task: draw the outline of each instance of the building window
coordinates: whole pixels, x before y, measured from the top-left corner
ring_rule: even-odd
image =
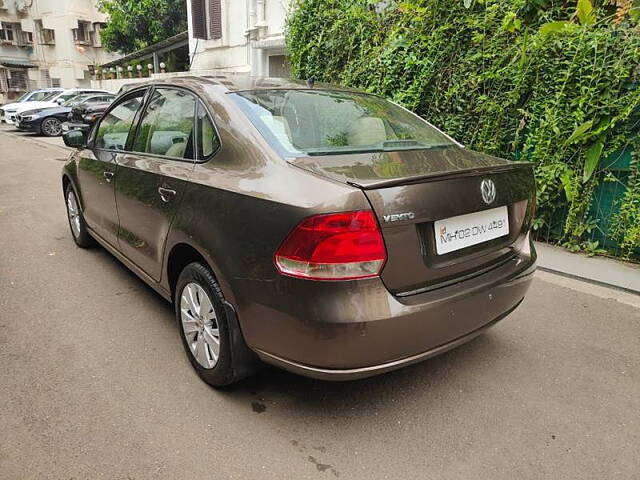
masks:
[[[43,27],[42,20],[35,20],[35,23],[38,40],[39,43],[45,45],[51,45],[55,44],[55,31],[52,29],[47,29]]]
[[[40,82],[42,87],[47,88],[52,87],[50,73],[49,69],[42,68],[41,70],[40,68]]]
[[[91,43],[91,23],[84,21],[78,21],[78,28],[72,29],[74,41],[76,44],[80,44],[87,45]]]
[[[14,44],[15,42],[16,24],[4,22],[0,23],[0,42]]]
[[[31,32],[21,31],[20,34],[20,45],[29,46],[33,45],[33,33]]]
[[[59,78],[51,78],[51,87],[56,88],[60,88],[61,86],[61,79]]]
[[[2,68],[0,68],[0,93],[5,93],[9,91],[8,79],[7,70]]]
[[[269,77],[280,78],[286,78],[290,77],[291,73],[290,64],[288,58],[284,55],[270,55],[268,58],[268,73]]]
[[[209,10],[210,28],[210,34],[212,39],[218,39],[222,38],[222,21],[221,0],[210,0]]]
[[[33,45],[33,33],[22,31],[20,23],[16,23],[2,22],[0,26],[0,42],[15,45],[22,46]]]
[[[205,39],[218,39],[222,38],[222,17],[221,0],[191,0],[191,14],[192,34],[194,38]]]
[[[192,33],[194,38],[203,39],[207,39],[207,17],[206,12],[207,10],[205,0],[191,0],[191,11],[192,29]]]
[[[8,81],[9,89],[13,91],[28,91],[28,77],[26,71],[20,70],[10,70],[9,73],[10,76]]]

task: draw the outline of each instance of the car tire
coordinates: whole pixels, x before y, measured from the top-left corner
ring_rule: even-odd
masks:
[[[202,380],[214,387],[222,387],[237,382],[254,372],[259,362],[246,345],[234,314],[230,312],[220,287],[209,268],[201,263],[195,262],[185,266],[178,278],[175,291],[175,313],[182,343],[190,362]]]
[[[65,200],[67,211],[67,215],[73,239],[77,246],[81,248],[88,248],[95,245],[95,241],[89,233],[80,206],[77,195],[70,183],[65,190]]]
[[[40,125],[40,132],[43,136],[50,137],[56,137],[62,135],[62,122],[58,119],[54,117],[48,117],[43,120]]]

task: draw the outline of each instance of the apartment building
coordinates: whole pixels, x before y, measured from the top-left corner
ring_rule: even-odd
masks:
[[[105,25],[106,17],[96,9],[98,0],[0,0],[0,104],[9,102],[26,91],[36,88],[59,86],[66,88],[90,86],[92,70],[95,66],[112,60],[115,56],[103,50],[100,39],[100,29]]]
[[[289,68],[285,52],[285,39],[284,34],[287,16],[291,4],[290,0],[187,0],[189,23],[189,50],[191,54],[191,71],[201,71],[240,72],[263,76],[282,77],[289,77]]]

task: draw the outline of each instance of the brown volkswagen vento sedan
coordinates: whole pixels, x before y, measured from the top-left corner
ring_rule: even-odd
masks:
[[[514,310],[523,299],[534,273],[536,256],[528,234],[535,205],[535,187],[530,163],[514,163],[468,150],[414,114],[378,96],[333,86],[282,80],[227,76],[179,78],[139,86],[121,95],[87,136],[77,130],[66,134],[65,143],[79,148],[65,165],[62,179],[72,236],[80,248],[100,243],[169,301],[173,302],[184,348],[195,369],[206,382],[220,387],[250,374],[259,359],[300,374],[323,379],[339,380],[365,377],[415,363],[466,342]]]

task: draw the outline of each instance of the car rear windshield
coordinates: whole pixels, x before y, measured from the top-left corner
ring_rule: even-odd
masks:
[[[67,102],[67,101],[76,97],[80,95],[76,92],[72,93],[70,93],[62,95],[58,95],[56,99],[57,102],[62,103]]]
[[[92,96],[93,95],[78,95],[70,98],[63,103],[62,102],[61,106],[66,107],[70,107],[85,101],[86,100]]]
[[[30,102],[39,101],[43,101],[59,93],[59,91],[39,91],[41,92],[29,93],[22,96],[17,102],[26,101]]]
[[[453,145],[451,139],[414,114],[378,96],[351,92],[320,90],[260,90],[240,92],[231,95],[264,137],[285,156],[346,154],[352,153],[425,149]]]

